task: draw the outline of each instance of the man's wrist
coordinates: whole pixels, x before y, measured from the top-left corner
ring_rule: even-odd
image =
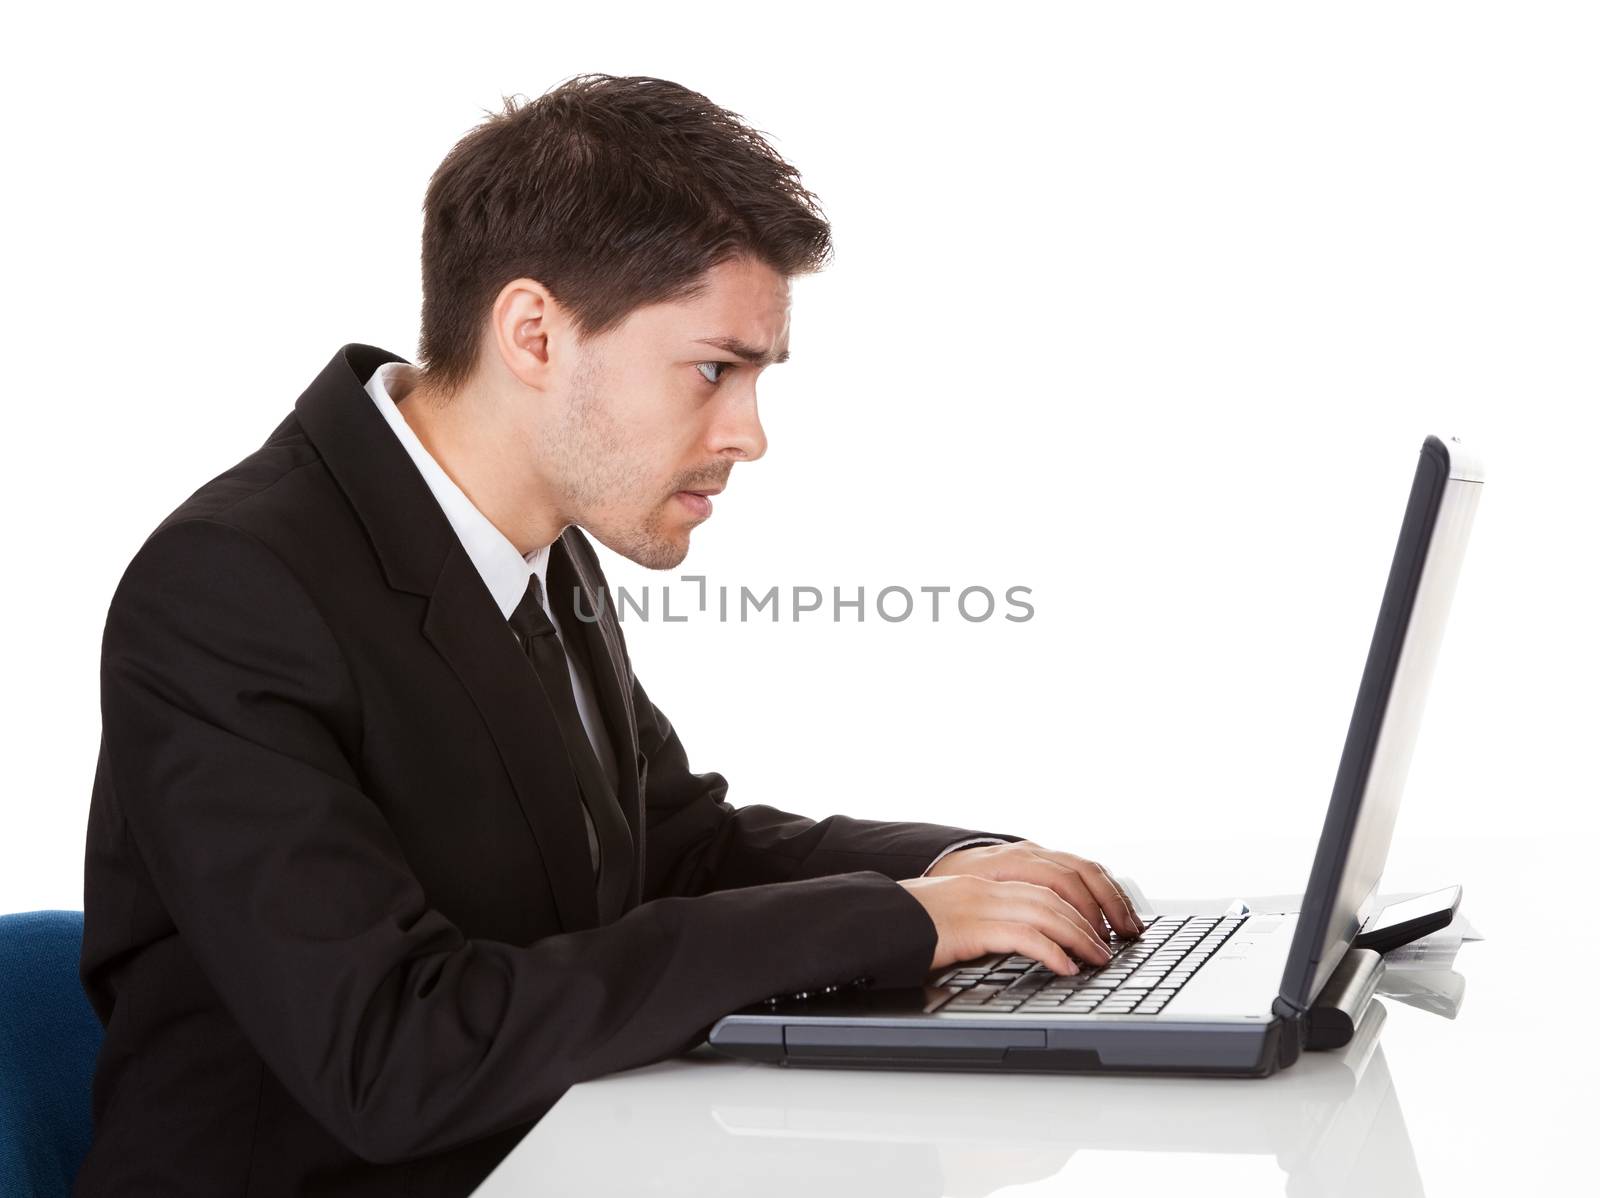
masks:
[[[975,836],[958,841],[942,849],[922,872],[922,876],[927,876],[930,870],[945,857],[954,852],[966,848],[1007,843],[1002,839],[991,836]]]

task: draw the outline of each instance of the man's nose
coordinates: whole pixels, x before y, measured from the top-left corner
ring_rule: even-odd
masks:
[[[755,461],[766,453],[767,441],[759,417],[755,395],[753,391],[734,401],[714,431],[712,448],[720,455],[729,456],[741,461]]]

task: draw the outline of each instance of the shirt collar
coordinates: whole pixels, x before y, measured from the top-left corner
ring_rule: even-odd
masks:
[[[509,619],[524,596],[530,574],[537,575],[544,592],[550,545],[546,545],[525,555],[478,509],[425,448],[398,408],[415,381],[415,366],[402,361],[381,363],[364,387],[411,458],[505,618]]]

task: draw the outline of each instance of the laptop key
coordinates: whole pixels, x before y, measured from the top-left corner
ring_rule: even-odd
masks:
[[[1025,975],[1013,982],[1009,988],[1008,993],[1028,993],[1045,986],[1054,975],[1047,972],[1039,972]]]
[[[1002,988],[994,985],[974,985],[961,992],[952,1002],[979,1003],[986,1001],[994,995],[1002,992]]]

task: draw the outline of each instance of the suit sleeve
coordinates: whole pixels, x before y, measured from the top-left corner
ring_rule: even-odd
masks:
[[[633,700],[639,726],[641,753],[645,756],[646,868],[642,896],[707,894],[721,890],[869,870],[897,880],[919,877],[944,853],[967,844],[1017,841],[1022,837],[922,822],[867,820],[836,814],[817,820],[759,804],[734,807],[725,800],[729,785],[720,773],[692,773],[676,730],[634,677]]]
[[[430,905],[382,814],[358,776],[362,705],[335,638],[307,591],[271,550],[246,532],[214,520],[189,519],[160,528],[142,547],[120,582],[105,623],[101,672],[102,727],[117,810],[177,933],[266,1064],[302,1105],[348,1148],[369,1161],[395,1161],[436,1152],[536,1119],[573,1083],[681,1052],[723,1014],[769,995],[867,976],[882,985],[915,985],[924,978],[937,939],[931,919],[904,887],[873,871],[643,903],[612,924],[520,945],[470,938]]]

